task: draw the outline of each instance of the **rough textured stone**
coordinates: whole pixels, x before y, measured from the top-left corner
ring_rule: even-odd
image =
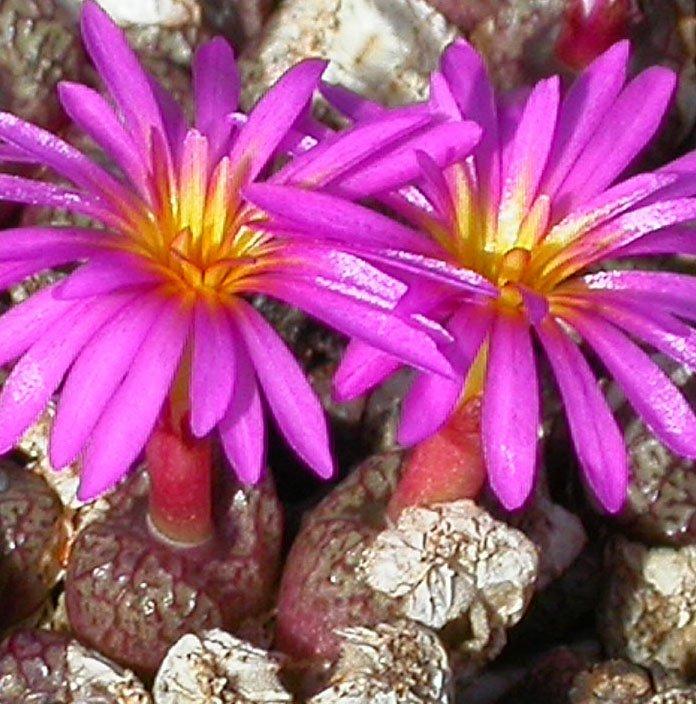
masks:
[[[227,0],[223,3],[219,0],[201,0],[202,11],[205,24],[209,26],[214,33],[223,35],[229,39],[236,48],[242,48],[251,40],[258,36],[262,29],[264,22],[276,3],[276,0]]]
[[[0,465],[0,547],[6,572],[6,582],[2,608],[0,612],[0,628],[18,623],[38,610],[55,584],[61,572],[63,553],[65,549],[67,530],[61,504],[57,496],[41,478],[24,468],[4,460]]]
[[[696,674],[696,546],[687,546],[677,549],[661,547],[651,548],[622,539],[616,539],[607,555],[607,565],[611,571],[606,599],[600,611],[600,635],[610,654],[625,657],[638,664],[648,666],[657,665],[690,677]]]
[[[569,692],[569,704],[633,704],[652,694],[654,690],[648,673],[641,668],[622,660],[612,660],[599,663],[580,673],[575,678]]]
[[[153,674],[171,644],[187,632],[219,627],[231,631],[246,619],[269,608],[277,577],[281,535],[280,508],[269,480],[254,488],[243,488],[228,479],[229,473],[219,475],[219,485],[213,490],[216,501],[214,512],[215,536],[205,544],[190,548],[170,546],[152,535],[148,526],[146,505],[147,475],[140,473],[108,497],[113,508],[104,518],[93,522],[79,534],[70,556],[66,580],[66,604],[71,625],[80,639],[116,661],[143,674]]]
[[[310,699],[308,704],[446,704],[452,701],[452,680],[446,652],[435,633],[411,621],[402,620],[389,623],[376,624],[373,628],[357,627],[341,629],[338,633],[342,639],[340,658],[332,675],[329,687]]]
[[[11,112],[45,127],[56,128],[65,118],[59,107],[55,90],[59,80],[78,80],[85,61],[74,20],[70,12],[66,10],[60,0],[4,0],[0,5],[0,36],[2,40],[2,50],[0,54],[0,109]]]
[[[156,676],[153,691],[155,704],[209,704],[213,702],[236,704],[282,704],[294,700],[278,679],[279,660],[265,651],[255,647],[220,630],[203,631],[200,635],[186,634],[169,650]]]
[[[0,700],[5,704],[97,704],[150,704],[152,699],[132,673],[122,670],[98,654],[61,635],[41,630],[17,631],[0,644]]]
[[[674,454],[660,442],[630,408],[624,406],[620,412],[624,420],[624,433],[630,456],[631,473],[627,503],[619,519],[625,532],[635,539],[657,544],[683,545],[696,542],[696,474],[693,461]],[[685,367],[673,369],[671,376],[692,405],[696,405],[696,376]]]
[[[493,660],[506,641],[505,630],[519,621],[532,595],[538,567],[538,556],[534,545],[523,533],[497,521],[470,500],[404,509],[394,525],[379,533],[364,553],[361,568],[365,579],[372,588],[396,600],[403,615],[432,628],[440,629],[455,621],[458,636],[452,644],[471,671],[481,662]]]
[[[373,591],[358,575],[357,570],[364,548],[385,525],[384,511],[396,484],[400,463],[400,455],[395,453],[372,456],[359,466],[312,511],[306,515],[286,562],[279,593],[277,623],[277,647],[296,658],[335,659],[339,654],[340,640],[333,629],[361,625],[370,626],[396,615],[395,605],[390,599]]]
[[[330,82],[340,83],[370,98],[391,105],[424,98],[427,93],[427,75],[436,65],[440,52],[456,36],[453,27],[423,0],[290,0],[283,3],[267,23],[257,43],[248,50],[241,63],[244,77],[244,104],[250,105],[289,68],[302,59],[309,57],[321,57],[331,60],[323,78]]]

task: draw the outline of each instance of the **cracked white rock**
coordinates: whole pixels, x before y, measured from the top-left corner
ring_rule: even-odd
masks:
[[[608,562],[612,570],[605,601],[601,609],[600,635],[610,654],[627,657],[634,662],[646,666],[658,666],[688,676],[693,675],[696,658],[696,544],[676,549],[664,547],[651,548],[622,539],[616,539],[607,555]]]
[[[395,525],[381,532],[364,553],[361,568],[363,576],[372,588],[398,600],[404,615],[435,629],[468,614],[474,636],[469,645],[475,652],[484,641],[500,640],[500,630],[519,621],[531,597],[538,569],[538,555],[533,543],[521,532],[495,519],[471,501],[464,500],[427,507],[412,507],[403,511]]]
[[[449,704],[452,700],[452,678],[445,649],[434,632],[412,621],[401,620],[391,623],[378,624],[374,628],[356,627],[343,629],[337,632],[342,638],[341,655],[330,680],[330,686],[309,700],[308,704]]]
[[[128,670],[122,669],[76,642],[71,642],[66,648],[66,663],[69,688],[74,702],[87,702],[93,704],[151,704],[151,698],[140,681]]]
[[[155,679],[153,690],[155,704],[279,704],[292,701],[292,697],[284,688],[278,677],[280,660],[268,653],[217,628],[197,635],[186,634],[170,649],[162,663]]]
[[[427,76],[436,66],[440,53],[456,36],[456,29],[425,0],[287,0],[269,20],[255,49],[246,55],[241,62],[245,89],[244,101],[246,105],[252,104],[288,69],[300,60],[310,57],[320,57],[330,60],[323,78],[332,83],[339,83],[372,99],[392,105],[427,97]]]
[[[199,24],[201,12],[198,0],[97,0],[98,4],[111,16],[116,23],[122,26],[141,25],[154,25],[173,28],[195,24]],[[69,4],[77,9],[83,0],[69,0]]]

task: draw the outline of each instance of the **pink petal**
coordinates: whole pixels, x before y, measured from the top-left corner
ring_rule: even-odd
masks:
[[[586,288],[592,291],[612,292],[612,296],[621,296],[633,301],[660,305],[678,315],[696,321],[696,277],[688,275],[665,272],[630,270],[600,272],[586,275],[577,283],[570,282],[557,290],[561,292],[568,291],[571,295],[577,292],[583,294]]]
[[[264,472],[265,460],[265,424],[262,406],[255,373],[246,348],[237,335],[233,333],[236,348],[234,376],[235,380],[234,392],[229,406],[218,426],[224,450],[237,476],[244,484],[253,485],[260,479]]]
[[[498,221],[497,240],[508,249],[515,245],[523,219],[527,214],[537,193],[537,189],[546,164],[554,133],[560,96],[558,76],[537,83],[526,102],[509,149],[509,157],[505,159]]]
[[[341,113],[355,122],[372,119],[381,116],[387,109],[383,106],[367,99],[352,91],[345,88],[338,84],[334,85],[324,82],[320,82],[319,88],[322,95],[333,107]]]
[[[605,191],[577,208],[551,229],[543,240],[545,244],[566,246],[587,232],[604,224],[627,211],[675,181],[677,177],[669,174],[651,173],[644,173],[628,179]]]
[[[596,127],[593,137],[580,155],[559,189],[556,198],[559,213],[569,212],[572,208],[606,189],[629,165],[651,139],[660,125],[674,92],[676,78],[673,72],[661,67],[653,67],[643,72],[628,84]]]
[[[194,316],[194,340],[191,373],[190,395],[191,411],[191,429],[196,437],[202,437],[209,433],[215,425],[224,415],[230,403],[234,384],[235,360],[235,342],[228,317],[222,309],[209,307],[204,301],[196,305]]]
[[[430,89],[428,105],[432,113],[446,115],[449,119],[457,121],[462,119],[462,113],[453,95],[448,82],[443,73],[436,70],[431,73],[430,78]]]
[[[618,299],[610,293],[593,292],[583,297],[577,297],[578,302],[600,315],[608,322],[618,326],[626,332],[692,369],[696,370],[696,332],[688,325],[660,309],[655,302],[626,301],[625,299]]]
[[[55,298],[55,289],[61,284],[57,283],[41,290],[31,296],[23,302],[10,308],[11,309],[0,317],[0,364],[5,364],[21,355],[38,340],[41,335],[61,320],[75,312],[84,311],[85,303],[80,301],[63,301]]]
[[[101,414],[130,368],[151,326],[163,306],[163,301],[156,297],[145,298],[139,295],[134,301],[128,304],[96,334],[80,353],[67,376],[61,393],[51,434],[50,451],[51,464],[55,467],[63,467],[74,461],[94,428]]]
[[[334,463],[330,452],[327,426],[322,407],[299,365],[273,329],[252,307],[240,300],[233,312],[238,323],[240,332],[245,342],[271,410],[281,431],[291,447],[320,477],[329,478],[334,474]]]
[[[45,256],[52,257],[56,256],[67,257],[66,261],[79,259],[98,253],[110,239],[108,233],[82,228],[35,227],[21,227],[3,230],[0,234],[0,261],[20,260]]]
[[[130,135],[125,130],[109,105],[100,94],[84,85],[63,81],[57,86],[61,103],[66,112],[76,125],[93,139],[115,162],[122,170],[138,187],[142,196],[147,198],[147,164]]]
[[[480,55],[466,41],[459,39],[446,49],[443,55],[441,70],[459,107],[464,118],[471,120],[480,125],[483,131],[475,152],[475,162],[482,203],[488,203],[492,213],[497,211],[499,201],[501,176],[500,170],[498,124],[494,89],[488,77],[485,65]]]
[[[92,0],[86,0],[82,6],[81,21],[81,32],[84,44],[99,74],[124,117],[128,129],[139,142],[140,148],[147,149],[151,128],[164,131],[160,111],[150,86],[149,81],[137,57],[130,47],[124,34],[111,20],[105,12]]]
[[[202,45],[196,52],[193,63],[193,78],[197,128],[205,134],[214,127],[215,123],[237,109],[240,90],[240,79],[235,62],[232,47],[221,37],[217,37]]]
[[[521,317],[501,313],[494,320],[490,336],[489,354],[482,407],[482,429],[485,458],[492,488],[505,507],[510,510],[517,509],[525,502],[531,491],[536,463],[539,426],[539,406],[538,383],[531,338],[527,324]]]
[[[274,271],[279,271],[294,277],[299,277],[315,286],[346,295],[357,300],[367,302],[386,309],[393,309],[407,291],[407,286],[358,257],[343,251],[303,243],[286,246],[278,266]]]
[[[416,180],[421,172],[416,152],[421,151],[426,153],[442,168],[463,160],[477,144],[481,135],[481,128],[473,121],[438,124],[405,140],[379,157],[354,169],[352,173],[338,178],[332,184],[332,191],[353,199],[363,198],[399,188]]]
[[[669,379],[647,355],[611,324],[605,322],[600,318],[572,309],[567,311],[568,321],[593,348],[637,412],[663,443],[675,452],[692,458],[696,457],[696,418],[689,404]]]
[[[248,160],[249,166],[246,175],[249,181],[253,181],[270,158],[294,122],[310,101],[313,92],[326,65],[324,61],[312,59],[301,62],[284,74],[257,104],[241,131],[230,153],[231,163],[237,164]]]
[[[398,442],[404,446],[412,446],[426,439],[437,432],[446,422],[458,403],[460,399],[467,373],[489,331],[492,321],[492,314],[489,309],[476,306],[463,306],[449,321],[448,328],[455,338],[448,355],[458,376],[455,380],[432,374],[418,374],[403,402],[401,419],[398,431]]]
[[[81,349],[100,327],[118,312],[128,300],[120,295],[95,301],[81,310],[75,310],[53,323],[52,327],[46,330],[16,364],[7,379],[0,394],[0,452],[6,452],[12,447],[27,427],[37,418],[60,383],[64,374]]]
[[[63,299],[78,299],[140,286],[152,286],[159,282],[154,273],[146,270],[142,262],[138,257],[125,253],[108,252],[108,254],[95,256],[88,262],[80,267],[65,280],[60,285],[56,292],[56,297]]]
[[[384,115],[327,138],[316,147],[297,158],[281,171],[274,179],[277,183],[290,184],[306,184],[316,187],[324,186],[343,174],[368,161],[374,161],[375,155],[394,146],[400,140],[432,122],[432,118],[424,113],[400,111],[393,114],[385,111]]]
[[[165,151],[165,158],[171,159],[173,165],[178,165],[182,144],[188,129],[188,123],[181,107],[167,90],[156,80],[148,75],[148,81],[161,115],[164,132],[154,128],[152,133],[163,136]]]
[[[378,213],[335,196],[291,186],[283,186],[268,184],[253,184],[245,188],[244,195],[249,201],[272,216],[281,227],[305,233],[315,240],[334,242],[344,245],[349,249],[354,245],[363,245],[373,248],[381,247],[398,248],[425,253],[433,253],[438,250],[420,233]]]
[[[114,223],[114,218],[101,200],[93,196],[70,190],[54,184],[37,181],[9,174],[0,174],[0,200],[8,201],[30,205],[45,206],[82,214],[102,221]]]
[[[396,315],[350,299],[345,296],[311,286],[299,281],[271,281],[258,291],[267,293],[305,311],[314,317],[346,335],[356,337],[418,368],[446,375],[451,375],[450,366],[429,335],[421,329],[417,329],[415,321],[411,324],[403,321]]]
[[[129,201],[130,197],[128,193],[117,180],[75,148],[51,133],[8,113],[0,113],[0,138],[20,149],[28,156],[35,158],[37,162],[45,165],[89,192],[102,196],[107,196],[120,202]]]
[[[678,225],[665,228],[657,232],[646,235],[611,253],[613,258],[624,258],[661,255],[685,255],[696,256],[696,229],[688,225]]]
[[[646,235],[672,225],[688,221],[696,217],[696,198],[683,198],[670,201],[663,201],[628,212],[579,238],[552,258],[547,266],[546,271],[562,267],[563,273],[567,276],[609,256],[616,250],[626,246]]]
[[[356,339],[349,342],[333,378],[334,398],[338,403],[344,403],[361,396],[371,389],[381,384],[398,369],[402,366],[402,362],[397,358]]]
[[[553,197],[577,159],[596,131],[599,123],[616,99],[625,81],[630,45],[626,40],[615,44],[599,57],[576,79],[561,103],[553,144],[540,187],[540,191]]]
[[[564,407],[577,455],[591,488],[604,507],[611,512],[617,512],[625,501],[628,476],[627,453],[621,432],[600,390],[599,384],[583,355],[552,318],[546,318],[537,331],[552,367],[564,401]]]
[[[180,360],[189,329],[191,314],[181,309],[177,301],[170,301],[164,308],[150,329],[125,378],[110,400],[93,431],[85,449],[78,499],[84,500],[94,497],[109,488],[123,476],[141,452],[153,428],[169,390]]]

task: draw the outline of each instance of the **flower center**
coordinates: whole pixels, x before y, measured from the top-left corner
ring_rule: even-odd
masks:
[[[142,258],[148,267],[162,277],[167,285],[181,295],[225,297],[247,291],[252,278],[273,263],[273,257],[269,257],[277,248],[273,236],[260,228],[264,215],[244,201],[240,193],[247,169],[246,163],[232,164],[226,155],[211,168],[208,140],[195,130],[190,130],[184,141],[178,170],[171,164],[165,151],[153,141],[151,189],[153,206],[125,228],[126,241],[124,248]]]

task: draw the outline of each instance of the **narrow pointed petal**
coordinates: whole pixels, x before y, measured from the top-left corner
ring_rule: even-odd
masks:
[[[0,452],[7,452],[31,423],[37,418],[60,383],[69,366],[81,349],[100,327],[118,312],[128,300],[123,297],[109,297],[93,303],[81,311],[76,311],[55,322],[31,347],[17,363],[8,377],[0,394]]]
[[[131,136],[126,131],[114,113],[111,107],[101,95],[89,87],[80,84],[64,81],[59,84],[58,91],[61,103],[67,114],[76,125],[93,139],[114,161],[121,169],[139,188],[142,195],[147,196],[147,165]]]
[[[489,309],[477,306],[462,306],[452,317],[447,326],[454,337],[450,350],[445,350],[457,375],[457,379],[450,379],[439,375],[425,374],[418,375],[403,402],[401,419],[398,431],[398,442],[405,446],[412,446],[426,439],[438,431],[446,422],[460,400],[467,373],[489,331],[493,316]]]
[[[44,255],[67,256],[73,259],[77,259],[95,254],[104,248],[110,239],[108,234],[101,231],[79,228],[37,227],[22,227],[3,230],[0,234],[0,262],[27,259]]]
[[[574,309],[566,309],[567,320],[596,352],[631,404],[660,440],[674,452],[692,458],[696,457],[696,418],[689,404],[662,370],[638,347],[616,328],[597,317],[591,316]]]
[[[541,192],[553,197],[580,154],[592,137],[600,122],[619,94],[625,82],[630,48],[629,42],[623,41],[615,44],[594,61],[573,83],[561,104],[552,148],[540,188]]]
[[[237,335],[233,333],[236,349],[234,374],[235,386],[230,405],[218,426],[224,451],[240,481],[248,485],[253,485],[262,477],[265,467],[265,441],[266,431],[262,405],[255,372],[244,344]]]
[[[682,317],[696,321],[696,277],[690,275],[656,271],[620,270],[600,272],[583,276],[580,280],[568,282],[558,289],[559,293],[579,294],[583,295],[587,290],[609,292],[614,296],[623,296],[635,302],[639,301],[648,305],[657,304]]]
[[[74,461],[89,437],[104,409],[129,370],[155,318],[163,306],[163,301],[156,297],[144,298],[139,296],[125,307],[95,335],[80,353],[67,376],[61,392],[51,434],[50,455],[52,465],[59,468],[66,466]]]
[[[463,159],[471,153],[481,137],[481,128],[471,120],[466,122],[447,122],[422,131],[389,150],[384,155],[354,169],[352,173],[338,178],[332,184],[332,191],[347,198],[360,199],[390,191],[411,183],[417,180],[420,174],[420,167],[417,156],[418,151],[426,152],[440,168],[444,168]]]
[[[587,232],[604,224],[631,209],[652,195],[675,181],[677,177],[671,174],[651,173],[643,173],[620,183],[580,206],[550,229],[543,241],[544,245],[566,246]]]
[[[196,115],[196,125],[199,130],[206,134],[212,129],[217,121],[221,120],[228,114],[237,110],[240,91],[240,79],[235,62],[232,47],[221,37],[217,37],[202,45],[195,54],[192,68]]]
[[[54,170],[77,185],[92,193],[106,194],[121,201],[128,199],[127,192],[113,177],[83,154],[63,140],[51,133],[8,113],[0,113],[0,137],[40,163]]]
[[[56,292],[56,297],[63,299],[79,299],[141,286],[154,286],[159,282],[155,274],[145,269],[141,260],[136,256],[124,253],[110,253],[103,255],[97,255],[79,268],[64,281],[60,285]]]
[[[388,275],[365,260],[343,251],[303,243],[298,246],[289,245],[285,248],[283,256],[274,272],[280,272],[295,277],[299,277],[320,288],[340,293],[360,301],[367,302],[386,309],[393,309],[402,299],[408,288],[404,283]]]
[[[538,382],[531,339],[527,323],[520,317],[501,313],[494,319],[490,335],[489,354],[482,408],[482,430],[485,458],[492,488],[505,507],[511,510],[519,508],[529,496],[533,483],[536,463],[539,426],[539,401]]]
[[[235,366],[235,342],[228,317],[222,309],[212,308],[203,302],[196,306],[194,314],[193,335],[194,336],[190,391],[191,415],[191,429],[196,437],[202,437],[209,433],[226,412],[233,392]]]
[[[357,302],[329,291],[322,291],[301,282],[284,281],[269,283],[264,290],[260,290],[301,309],[344,334],[355,337],[418,368],[446,375],[451,375],[450,364],[438,349],[434,341],[415,321],[410,324],[399,319],[395,314]]]
[[[625,501],[628,477],[627,451],[625,447],[622,434],[601,392],[598,382],[581,352],[552,318],[547,318],[537,329],[538,334],[550,362],[564,401],[564,407],[576,451],[581,465],[590,486],[602,505],[610,512],[617,512]]]
[[[358,125],[351,129],[329,137],[314,148],[297,158],[282,170],[273,180],[278,183],[291,184],[301,184],[314,187],[324,186],[365,161],[374,160],[375,153],[381,150],[388,150],[396,141],[431,123],[433,118],[423,113],[401,111],[394,114],[387,113],[383,116]]]
[[[74,311],[84,311],[85,303],[81,301],[63,301],[55,298],[55,289],[61,284],[55,284],[37,292],[21,303],[10,308],[11,309],[0,317],[0,364],[4,364],[17,358],[33,345],[46,330],[50,330],[54,324],[69,315]]]
[[[480,55],[465,40],[457,40],[443,53],[441,69],[446,80],[464,118],[471,120],[480,125],[483,131],[481,138],[476,148],[476,162],[477,178],[481,194],[481,202],[489,204],[490,213],[496,212],[499,203],[501,178],[499,148],[498,122],[494,89],[488,77],[486,68]]]
[[[563,272],[564,278],[592,264],[608,257],[615,251],[626,246],[655,231],[696,218],[696,198],[683,198],[670,201],[663,201],[628,212],[576,240],[552,258],[546,268],[546,272],[556,269]]]
[[[109,402],[94,429],[85,449],[78,497],[82,500],[90,499],[111,487],[125,474],[141,452],[153,428],[169,390],[180,360],[190,325],[190,313],[183,311],[177,302],[173,301],[166,305],[150,329],[125,378]]]
[[[383,114],[387,110],[384,106],[369,100],[350,90],[338,84],[329,84],[322,81],[319,85],[319,90],[328,103],[341,113],[350,119],[355,122],[366,120],[370,120]]]
[[[130,47],[124,34],[111,20],[105,12],[92,0],[86,0],[82,7],[81,22],[82,36],[86,49],[119,109],[124,116],[127,128],[138,141],[141,148],[147,148],[150,132],[152,128],[164,131],[160,111],[151,89],[149,81],[137,57]]]
[[[363,395],[368,391],[382,383],[402,366],[402,362],[397,358],[356,339],[352,339],[348,344],[333,378],[334,399],[340,403],[345,403]]]
[[[654,301],[649,304],[638,301],[630,301],[612,296],[611,292],[592,292],[591,295],[575,297],[575,302],[584,308],[588,308],[609,322],[617,326],[629,334],[691,369],[696,370],[696,332],[690,326],[661,309]],[[573,305],[572,299],[568,304]]]
[[[114,218],[99,198],[86,194],[70,190],[54,184],[37,181],[9,174],[0,174],[0,200],[30,205],[44,206],[82,214],[106,222],[113,222]]]
[[[231,163],[241,163],[248,161],[247,179],[252,182],[273,154],[292,125],[308,104],[326,65],[324,61],[312,59],[302,62],[286,72],[259,102],[250,115],[231,151],[230,156]]]
[[[273,329],[254,309],[243,301],[239,301],[234,314],[270,408],[284,437],[292,448],[320,477],[329,478],[334,474],[334,464],[330,451],[327,424],[321,405],[299,365]]]
[[[154,128],[153,133],[161,134],[168,146],[168,152],[174,165],[179,164],[181,146],[189,126],[186,118],[180,105],[169,92],[156,80],[148,75],[148,81],[162,118],[163,132]]]
[[[556,198],[559,213],[563,214],[607,188],[630,164],[645,147],[658,129],[674,93],[676,78],[673,72],[661,67],[652,67],[637,76],[622,92],[597,126],[593,137],[580,155],[559,189]]]
[[[520,227],[534,200],[542,174],[545,168],[554,133],[560,96],[559,77],[553,77],[537,84],[525,104],[522,114],[516,124],[516,130],[509,149],[509,156],[505,159],[498,222],[497,239],[501,247],[509,248],[513,247],[517,239]]]
[[[381,247],[402,248],[411,251],[434,254],[437,250],[421,234],[383,215],[335,196],[294,187],[269,184],[252,184],[244,190],[245,197],[255,205],[271,215],[280,226],[306,233],[314,239],[336,242],[349,248],[354,245],[363,245],[373,248]]]
[[[613,252],[611,257],[620,258],[626,258],[662,255],[679,255],[696,256],[696,230],[693,226],[685,225],[676,225],[644,236]]]

